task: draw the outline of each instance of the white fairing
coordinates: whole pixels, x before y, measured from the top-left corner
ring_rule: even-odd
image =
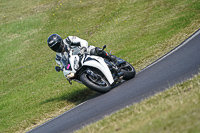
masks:
[[[82,61],[82,65],[85,66],[89,66],[94,67],[100,70],[105,76],[110,84],[112,84],[114,81],[111,73],[107,65],[104,61],[104,59],[98,56],[93,56],[89,55],[83,60]],[[92,58],[91,60],[87,60],[88,58]],[[96,60],[93,60],[94,59]],[[97,60],[99,61],[96,61]]]
[[[63,73],[65,76],[71,73],[76,73],[76,69],[80,68],[79,67],[79,62],[78,64],[79,60],[79,56],[77,55],[71,55],[70,59],[69,57],[70,64],[68,64],[66,68],[63,69]]]

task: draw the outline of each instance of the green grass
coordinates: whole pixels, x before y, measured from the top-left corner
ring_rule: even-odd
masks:
[[[95,0],[91,1],[87,0],[82,1],[74,0],[69,0],[65,1],[61,0],[37,0],[27,1],[19,0],[15,1],[9,0],[2,0],[0,3],[1,10],[0,15],[1,31],[0,42],[0,76],[0,132],[24,132],[56,116],[97,94],[83,85],[73,82],[72,87],[68,84],[62,73],[58,73],[54,71],[55,61],[55,53],[48,48],[46,41],[50,34],[57,33],[64,38],[70,35],[78,36],[84,39],[88,40],[89,44],[101,47],[107,43],[107,51],[112,50],[112,53],[130,62],[138,71],[154,61],[179,44],[199,28],[200,24],[200,2],[197,0],[179,0],[175,1],[169,0],[131,0],[127,1],[123,0]]]

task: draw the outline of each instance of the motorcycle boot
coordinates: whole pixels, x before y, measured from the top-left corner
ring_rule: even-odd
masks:
[[[96,55],[107,59],[114,62],[115,63],[117,63],[117,57],[113,55],[109,54],[105,51],[102,49],[98,47],[95,47],[95,49],[92,49],[90,52],[91,55]]]
[[[117,64],[118,60],[116,56],[115,55],[111,55],[110,53],[109,58],[109,60],[113,62],[115,64]]]

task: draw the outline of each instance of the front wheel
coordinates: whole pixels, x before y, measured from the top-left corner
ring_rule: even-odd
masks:
[[[89,88],[93,90],[101,93],[105,93],[111,90],[111,86],[110,85],[106,79],[104,79],[104,77],[100,72],[92,71],[90,71],[94,74],[83,73],[80,77],[80,79],[84,85],[85,85]]]
[[[122,70],[121,68],[121,72],[125,73],[124,74],[123,80],[124,78],[124,80],[128,80],[135,77],[136,71],[135,73],[135,68],[130,64],[128,62],[124,62],[126,63],[121,64]]]

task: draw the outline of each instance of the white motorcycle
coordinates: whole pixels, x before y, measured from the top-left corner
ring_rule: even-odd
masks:
[[[62,65],[65,67],[61,68],[57,66],[55,67],[56,71],[63,71],[63,72],[65,76],[68,80],[71,85],[71,80],[73,80],[82,83],[89,88],[93,90],[101,93],[105,93],[109,91],[115,86],[124,80],[128,80],[135,77],[136,72],[133,66],[127,62],[119,58],[117,58],[117,62],[114,62],[104,58],[98,56],[92,55],[86,54],[88,53],[76,55],[72,55],[72,51],[69,51],[67,57],[61,59]],[[106,45],[105,44],[102,50],[106,49]]]

